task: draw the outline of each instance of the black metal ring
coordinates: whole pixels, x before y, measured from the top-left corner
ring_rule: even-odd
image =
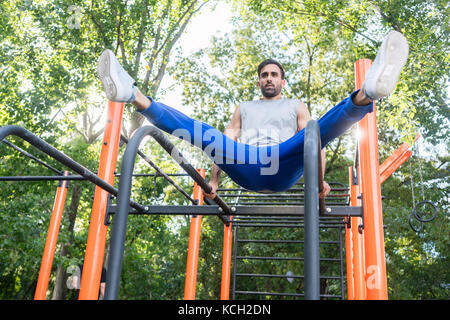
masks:
[[[413,224],[413,217],[417,219],[414,213],[412,211],[411,214],[409,216],[409,224],[412,230],[418,233],[422,231],[423,229],[423,222],[419,220],[418,220],[420,223],[420,227],[418,230]]]
[[[415,218],[421,222],[429,222],[435,219],[437,215],[437,209],[436,205],[432,202],[427,200],[423,201],[421,201],[416,204],[412,212],[414,214]],[[426,204],[431,206],[434,210],[434,212],[432,216],[430,218],[426,219],[422,218],[419,214],[418,211],[419,205],[423,205],[421,204]]]

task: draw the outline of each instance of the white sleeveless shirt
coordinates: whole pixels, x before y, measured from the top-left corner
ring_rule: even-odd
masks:
[[[297,99],[281,99],[277,100],[257,100],[244,102],[240,104],[241,122],[241,133],[239,138],[239,142],[251,145],[258,146],[276,145],[289,139],[297,132],[297,117],[300,101]]]

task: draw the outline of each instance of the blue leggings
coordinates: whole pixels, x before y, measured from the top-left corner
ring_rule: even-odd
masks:
[[[289,139],[277,145],[258,147],[237,142],[229,138],[216,129],[205,123],[192,119],[177,110],[158,102],[152,101],[150,107],[141,112],[152,124],[164,131],[188,142],[202,149],[212,161],[218,165],[232,180],[245,189],[260,192],[279,192],[289,189],[299,180],[303,173],[303,156],[305,128],[298,132]],[[366,114],[373,111],[373,104],[362,106],[356,106],[352,101],[352,97],[358,92],[356,91],[335,106],[319,119],[322,149],[335,138],[340,136],[355,123],[362,119]]]

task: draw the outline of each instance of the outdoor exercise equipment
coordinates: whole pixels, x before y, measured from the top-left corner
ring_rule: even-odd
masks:
[[[114,220],[111,232],[111,252],[107,270],[106,299],[117,299],[128,215],[192,215],[185,284],[185,299],[195,299],[197,266],[201,227],[201,215],[216,215],[224,224],[224,232],[222,264],[221,299],[229,299],[231,290],[233,299],[238,295],[264,295],[301,296],[307,299],[315,299],[336,297],[344,299],[344,286],[341,230],[345,228],[347,283],[347,299],[387,299],[387,287],[380,185],[410,156],[404,145],[380,166],[378,160],[378,142],[376,128],[376,109],[357,124],[360,132],[354,166],[349,169],[350,191],[346,188],[333,188],[345,192],[339,196],[346,202],[339,202],[337,197],[329,196],[326,201],[318,197],[321,182],[320,135],[318,122],[314,120],[309,121],[305,132],[305,153],[309,155],[304,160],[304,186],[299,188],[295,186],[287,192],[271,194],[250,193],[244,189],[232,190],[218,189],[218,195],[213,201],[202,198],[201,189],[209,193],[211,188],[204,178],[204,171],[193,167],[158,128],[150,126],[141,127],[129,141],[120,136],[124,103],[109,102],[98,171],[94,173],[50,145],[24,128],[12,125],[0,127],[0,141],[6,142],[5,138],[14,135],[24,140],[79,175],[74,175],[49,167],[58,176],[24,177],[0,177],[2,181],[71,180],[88,180],[96,185],[83,268],[79,299],[98,299],[99,286],[105,248],[106,236],[111,216]],[[155,169],[155,173],[148,176],[165,178],[193,204],[188,206],[151,205],[141,204],[130,199],[134,164],[137,155]],[[163,148],[195,182],[194,195],[190,196],[170,178],[176,175],[163,173],[138,147],[147,135]],[[58,189],[47,238],[47,243],[42,261],[35,299],[45,299],[63,205],[65,187],[61,185]],[[305,293],[285,293],[250,291],[237,289],[237,279],[245,277],[285,277],[291,279],[304,279]],[[304,275],[262,275],[237,272],[238,261],[251,260],[304,261]],[[304,257],[276,257],[248,256],[244,259],[238,253],[238,245],[252,243],[304,243]],[[242,239],[237,235],[249,226],[254,227],[265,226],[287,228],[304,228],[305,240]],[[340,279],[341,294],[336,296],[320,293],[320,279]],[[355,63],[356,90],[361,87],[365,72],[370,68],[371,61],[363,58]],[[340,276],[320,275],[320,264],[325,261],[341,261]],[[320,244],[339,244],[340,259],[320,257]],[[340,240],[325,243],[319,238],[321,228],[338,228]],[[120,173],[115,175],[119,145],[121,141],[127,144]],[[120,176],[119,188],[113,187],[115,176]],[[416,211],[415,215],[424,221],[424,216]],[[110,203],[111,196],[116,197],[116,204]],[[230,265],[234,256],[233,271]]]
[[[430,222],[434,220],[437,216],[437,206],[431,201],[425,199],[425,195],[423,178],[421,161],[419,158],[419,174],[421,190],[422,200],[417,202],[416,202],[415,198],[414,185],[414,180],[413,176],[412,165],[409,161],[409,167],[411,183],[411,189],[413,208],[408,220],[410,226],[413,231],[420,233],[423,229],[424,223]],[[421,224],[417,228],[413,219],[415,219]]]

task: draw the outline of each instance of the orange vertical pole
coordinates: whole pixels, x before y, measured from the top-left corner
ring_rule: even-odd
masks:
[[[360,135],[359,141],[361,176],[361,189],[363,197],[364,215],[364,237],[366,277],[367,299],[374,300],[380,300],[387,299],[387,284],[382,211],[381,196],[381,189],[379,171],[379,160],[377,130],[375,103],[373,112],[366,115],[358,124]],[[361,88],[365,75],[372,63],[369,59],[361,59],[355,62],[355,70],[356,84],[357,88]]]
[[[89,230],[80,288],[79,300],[97,300],[98,298],[105,247],[107,231],[107,227],[105,224],[105,217],[109,193],[96,185]],[[116,168],[119,145],[124,103],[108,102],[107,121],[105,128],[100,158],[98,173],[98,177],[113,185],[114,183],[114,172]]]
[[[346,259],[347,281],[347,300],[355,300],[354,284],[354,280],[353,251],[353,242],[352,237],[353,239],[352,229],[347,226],[345,229]],[[352,180],[352,167],[349,167],[349,174],[350,196],[351,198],[354,191]],[[346,222],[352,226],[353,220],[351,217],[347,217]]]
[[[366,295],[365,271],[364,244],[364,230],[360,230],[359,225],[362,225],[362,219],[359,217],[351,217],[352,243],[352,255],[354,295],[354,300],[366,300],[367,296]],[[360,206],[361,204],[360,200],[357,198],[360,194],[360,186],[359,179],[360,175],[358,172],[358,180],[356,184],[353,184],[350,180],[350,202],[351,206]]]
[[[185,287],[184,300],[195,300],[196,290],[197,275],[198,261],[200,242],[201,231],[201,227],[202,215],[192,216],[191,220],[189,241],[186,272]],[[193,199],[199,201],[198,205],[203,205],[203,200],[202,188],[196,183],[194,183]],[[196,169],[204,179],[205,177],[205,169]]]
[[[222,263],[222,274],[221,287],[221,291],[220,300],[229,300],[230,283],[231,267],[232,245],[232,223],[231,221],[234,217],[230,216],[230,223],[224,226],[223,254]]]
[[[68,180],[64,181],[60,181],[59,185],[58,185],[48,231],[38,279],[34,300],[45,300],[54,257],[54,254],[56,246],[62,217],[63,213],[65,200],[66,199]],[[65,171],[63,176],[68,176],[69,172]]]

